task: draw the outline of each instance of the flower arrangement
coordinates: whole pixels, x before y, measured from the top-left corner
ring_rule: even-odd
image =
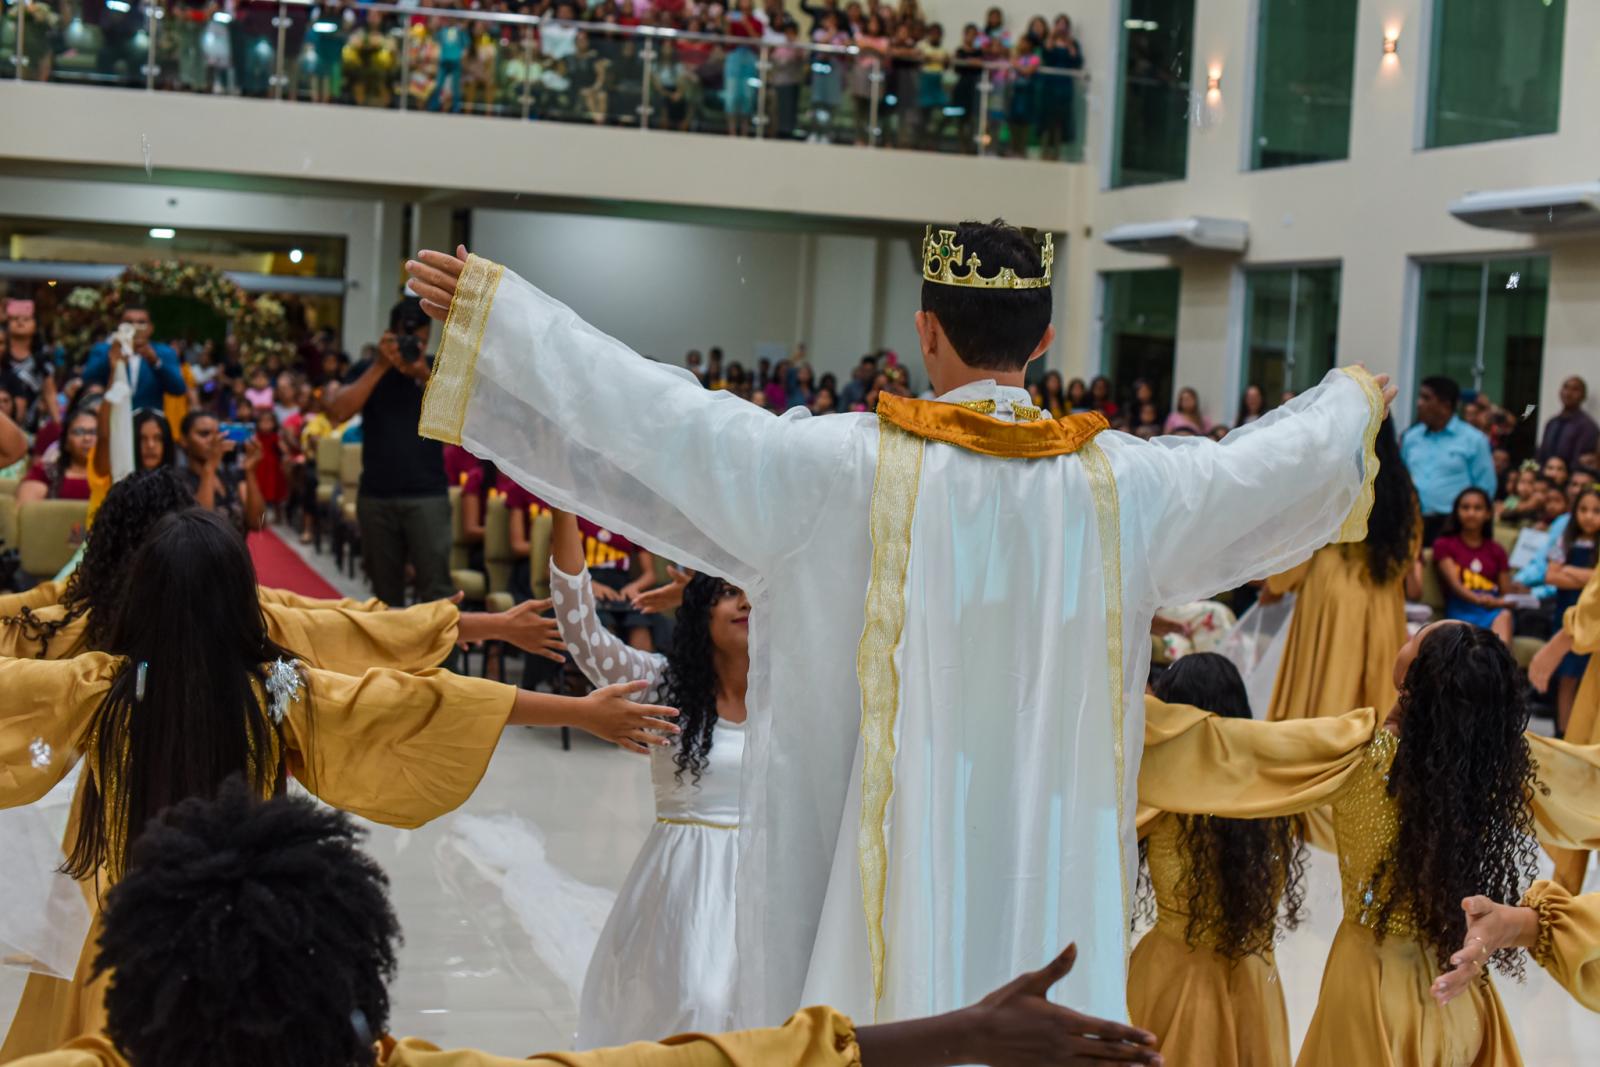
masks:
[[[267,295],[252,298],[220,271],[207,265],[181,261],[146,261],[130,266],[125,272],[101,288],[77,287],[68,294],[59,338],[69,353],[82,353],[113,330],[123,307],[129,302],[141,302],[155,296],[173,295],[201,301],[225,317],[247,367],[274,355],[287,358],[293,351],[287,336],[287,321],[283,304]]]

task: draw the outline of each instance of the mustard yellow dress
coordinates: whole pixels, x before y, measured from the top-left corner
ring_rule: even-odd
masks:
[[[1179,816],[1142,808],[1139,827],[1147,843],[1149,871],[1157,909],[1156,923],[1141,939],[1130,957],[1127,984],[1128,1010],[1133,1024],[1155,1033],[1166,1067],[1286,1067],[1290,1062],[1288,1022],[1282,988],[1272,953],[1246,956],[1234,961],[1213,950],[1215,939],[1203,924],[1197,934],[1198,946],[1188,942],[1190,861],[1182,845],[1182,826]]]
[[[1382,585],[1372,582],[1364,543],[1326,545],[1300,566],[1268,579],[1267,591],[1279,595],[1295,592],[1296,600],[1267,718],[1277,720],[1334,715],[1359,707],[1392,708],[1397,696],[1391,666],[1408,636],[1405,617],[1404,574]]]
[[[1438,973],[1435,952],[1410,934],[1405,915],[1391,916],[1388,935],[1380,945],[1371,928],[1386,887],[1374,878],[1398,831],[1398,810],[1385,782],[1401,739],[1377,726],[1371,708],[1336,718],[1273,723],[1219,718],[1193,708],[1165,704],[1147,696],[1145,750],[1139,777],[1140,805],[1172,812],[1254,818],[1292,815],[1331,804],[1339,857],[1344,913],[1325,968],[1318,1006],[1296,1062],[1299,1067],[1512,1067],[1522,1063],[1502,1005],[1491,982],[1483,982],[1441,1010],[1428,990]],[[1567,845],[1600,842],[1600,813],[1590,799],[1600,792],[1600,747],[1583,748],[1528,735],[1544,790],[1528,797],[1541,839]],[[1205,1052],[1221,1043],[1215,1033],[1200,1032],[1190,1046]]]
[[[293,607],[277,596],[262,596],[261,601],[268,637],[315,668],[357,675],[373,667],[413,672],[436,667],[447,659],[458,640],[459,610],[448,601],[434,601],[399,610],[370,610],[353,601],[353,606]],[[6,613],[0,603],[0,657],[57,660],[83,653],[88,615],[73,618],[43,642],[38,627],[16,624],[17,612]],[[67,611],[59,603],[30,606],[31,617],[40,625],[64,619]],[[335,605],[337,601],[313,602]]]
[[[1600,657],[1592,654],[1600,651],[1600,572],[1585,585],[1577,604],[1567,609],[1562,626],[1572,637],[1574,652],[1592,655],[1576,693],[1566,736],[1569,741],[1582,745],[1600,744]],[[1587,851],[1550,848],[1550,853],[1555,862],[1554,880],[1571,892],[1581,892],[1589,859]],[[1600,808],[1600,794],[1593,799],[1596,806]]]
[[[826,1007],[812,1007],[793,1015],[782,1027],[706,1035],[680,1035],[658,1042],[637,1043],[623,1047],[574,1052],[541,1053],[527,1059],[515,1059],[468,1049],[443,1051],[418,1039],[385,1038],[376,1046],[374,1063],[379,1067],[648,1067],[861,1067],[860,1053],[852,1020]],[[71,1041],[57,1051],[20,1060],[17,1067],[131,1067],[104,1036],[96,1034]],[[227,1050],[219,1050],[216,1063],[227,1064]]]
[[[1575,896],[1558,883],[1538,880],[1520,902],[1539,914],[1540,937],[1532,952],[1535,961],[1543,968],[1581,1004],[1592,1011],[1600,1012],[1600,892]]]
[[[414,828],[459,806],[477,787],[514,705],[515,688],[434,670],[414,674],[374,669],[358,677],[307,668],[302,689],[290,703],[280,726],[282,766],[300,783],[327,803],[383,824]],[[87,653],[65,661],[0,660],[0,689],[6,708],[0,719],[0,808],[25,805],[41,798],[65,776],[73,761],[49,756],[84,751],[98,711],[123,660],[100,653]],[[93,921],[73,981],[30,974],[9,1035],[0,1051],[0,1063],[54,1049],[73,1036],[98,1031],[104,1025],[103,996],[109,975],[91,979],[94,945],[98,936],[98,899],[109,885],[104,869],[94,883],[82,883]],[[85,775],[98,774],[93,759],[85,761]]]

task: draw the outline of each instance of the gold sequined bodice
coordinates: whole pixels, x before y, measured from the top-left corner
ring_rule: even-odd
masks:
[[[1388,793],[1389,773],[1398,749],[1399,737],[1381,728],[1367,747],[1363,761],[1332,806],[1336,834],[1345,919],[1370,928],[1375,927],[1391,878],[1385,877],[1380,885],[1376,872],[1389,855],[1399,831],[1399,813],[1396,799]],[[1408,908],[1397,907],[1389,918],[1388,934],[1409,938],[1416,933]]]
[[[1182,841],[1182,821],[1177,815],[1165,814],[1155,822],[1147,836],[1147,861],[1157,909],[1156,929],[1181,942],[1189,943],[1190,895],[1193,876],[1190,855]],[[1203,914],[1196,927],[1194,948],[1216,948],[1222,912],[1208,880],[1206,890],[1199,898]],[[1274,897],[1280,897],[1283,887],[1280,883]],[[1265,957],[1271,959],[1270,950]]]

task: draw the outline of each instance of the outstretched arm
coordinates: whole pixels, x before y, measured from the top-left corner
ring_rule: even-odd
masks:
[[[1291,568],[1327,542],[1363,540],[1377,471],[1374,442],[1394,391],[1385,378],[1356,367],[1330,372],[1322,384],[1252,424],[1233,431],[1222,443],[1203,438],[1163,438],[1145,443],[1122,434],[1101,435],[1114,472],[1124,537],[1148,554],[1141,562],[1156,604],[1186,603]]]
[[[1451,957],[1452,970],[1438,977],[1431,990],[1439,1004],[1447,1004],[1469,988],[1481,976],[1492,953],[1508,947],[1530,948],[1535,960],[1582,1005],[1594,1011],[1600,1011],[1600,892],[1574,896],[1556,882],[1536,881],[1518,906],[1500,904],[1480,895],[1462,901],[1468,922],[1462,948]]]
[[[654,551],[747,585],[805,542],[825,511],[827,489],[842,470],[851,421],[777,417],[727,393],[708,393],[686,372],[646,360],[578,318],[572,311],[502,267],[480,258],[423,252],[407,266],[426,311],[446,322],[419,428],[422,435],[461,443],[477,454],[491,454],[501,469],[544,499],[569,509],[580,506],[591,519]]]

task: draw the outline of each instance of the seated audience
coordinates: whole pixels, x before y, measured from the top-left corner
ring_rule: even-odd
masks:
[[[1509,646],[1512,636],[1512,616],[1505,595],[1514,591],[1515,582],[1510,571],[1507,552],[1492,536],[1492,508],[1488,493],[1483,489],[1472,487],[1461,491],[1442,531],[1433,546],[1435,565],[1446,594],[1445,617],[1493,630]]]
[[[98,436],[98,419],[94,410],[80,408],[66,420],[66,427],[55,458],[38,460],[28,471],[16,494],[19,507],[35,501],[50,499],[60,499],[88,501],[90,497],[90,458]]]
[[[195,411],[186,416],[180,430],[181,446],[187,460],[182,472],[200,507],[222,512],[243,535],[260,528],[265,514],[266,504],[257,476],[257,469],[262,456],[261,442],[253,436],[246,444],[242,461],[236,464],[236,443],[224,435],[216,417],[206,412]]]

